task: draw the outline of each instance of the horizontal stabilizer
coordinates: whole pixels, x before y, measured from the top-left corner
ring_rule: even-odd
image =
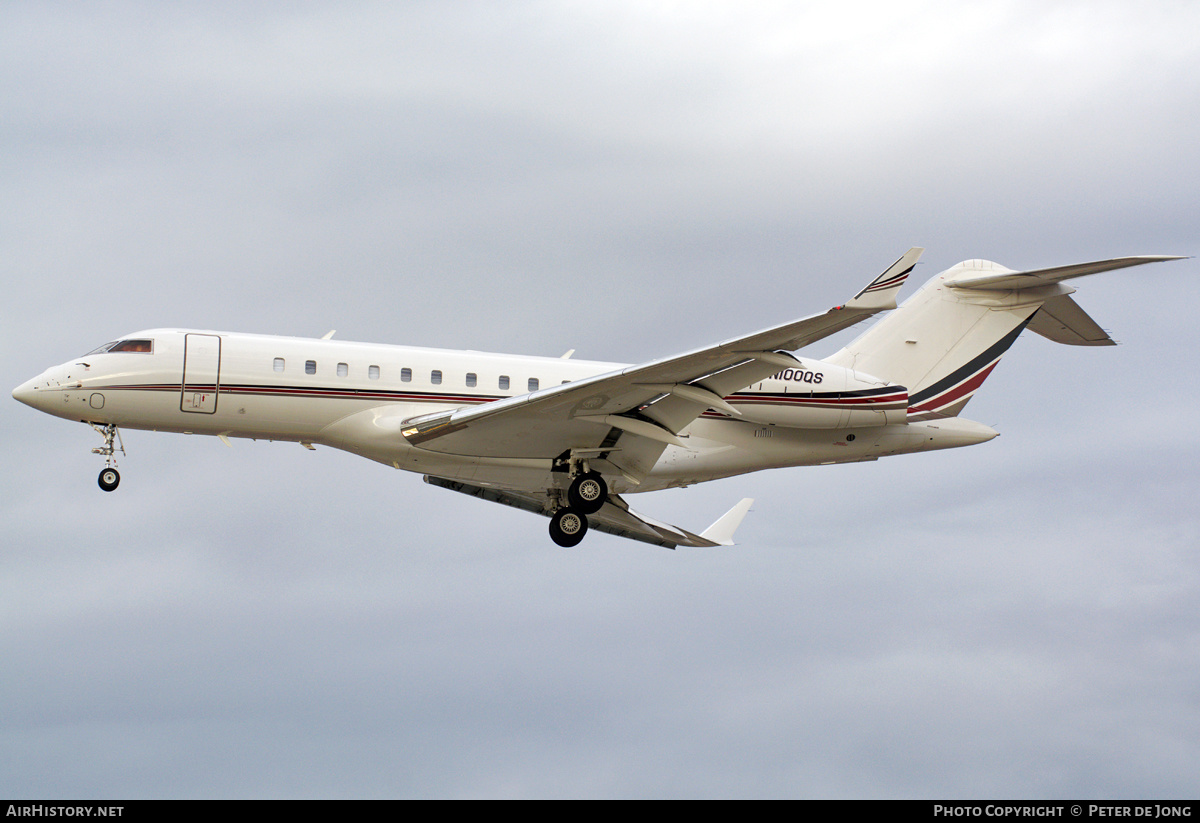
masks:
[[[1096,346],[1117,344],[1069,295],[1060,295],[1046,301],[1028,324],[1027,328],[1055,342],[1071,345]]]
[[[958,264],[964,267],[963,273],[945,280],[946,284],[958,288],[992,290],[1025,289],[1057,283],[1064,280],[1117,269],[1157,262],[1186,259],[1180,256],[1147,255],[1126,257],[1022,272],[1017,272],[988,261],[968,261],[974,265]]]

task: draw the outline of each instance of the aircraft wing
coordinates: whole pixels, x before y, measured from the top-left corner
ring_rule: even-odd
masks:
[[[808,317],[674,356],[483,405],[412,418],[403,422],[401,432],[410,443],[429,450],[470,456],[555,459],[570,450],[592,450],[599,455],[611,452],[617,439],[621,438],[619,462],[609,459],[634,484],[647,474],[667,444],[687,447],[677,434],[709,408],[735,417],[739,413],[722,398],[797,363],[794,357],[781,351],[799,349],[877,313],[895,307],[895,296],[924,250],[913,248],[842,306]]]
[[[633,511],[619,495],[610,495],[604,506],[597,512],[587,516],[589,528],[610,534],[672,549],[679,547],[712,547],[733,545],[733,534],[754,501],[748,498],[742,500],[700,535],[657,521]],[[546,493],[513,491],[482,487],[443,478],[424,476],[425,483],[549,517],[552,509]]]

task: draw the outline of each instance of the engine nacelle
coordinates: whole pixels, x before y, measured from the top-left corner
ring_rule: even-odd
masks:
[[[908,393],[906,388],[852,370],[818,361],[801,359],[796,367],[783,370],[726,398],[742,415],[742,419],[757,423],[789,427],[818,429],[851,428],[903,423],[907,421]]]

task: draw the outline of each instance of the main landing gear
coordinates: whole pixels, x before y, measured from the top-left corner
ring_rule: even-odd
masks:
[[[570,508],[560,508],[551,517],[549,530],[552,540],[561,547],[574,547],[580,543],[588,530],[588,524],[586,516],[579,512]]]
[[[568,489],[567,496],[569,507],[585,514],[592,514],[600,510],[604,505],[608,492],[607,483],[599,473],[590,472],[575,477]]]
[[[597,513],[606,502],[608,491],[607,483],[599,473],[587,472],[575,476],[567,490],[567,506],[560,508],[552,515],[549,529],[552,540],[558,545],[564,547],[577,546],[586,534],[588,527],[587,515]]]
[[[110,492],[116,489],[120,481],[120,476],[116,466],[115,452],[118,448],[123,456],[125,452],[118,428],[113,423],[102,426],[93,423],[88,424],[104,438],[104,446],[92,449],[93,453],[103,455],[106,459],[106,466],[100,473],[98,477],[98,485],[104,492]],[[114,438],[117,444],[114,448]]]

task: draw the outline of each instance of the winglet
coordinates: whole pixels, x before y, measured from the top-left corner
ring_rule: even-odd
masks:
[[[717,545],[726,546],[734,545],[733,540],[734,533],[755,501],[751,498],[744,498],[721,517],[700,535],[703,539],[708,540]]]
[[[896,295],[925,250],[920,247],[913,247],[854,297],[845,304],[844,308],[866,309],[875,311],[896,308]]]

